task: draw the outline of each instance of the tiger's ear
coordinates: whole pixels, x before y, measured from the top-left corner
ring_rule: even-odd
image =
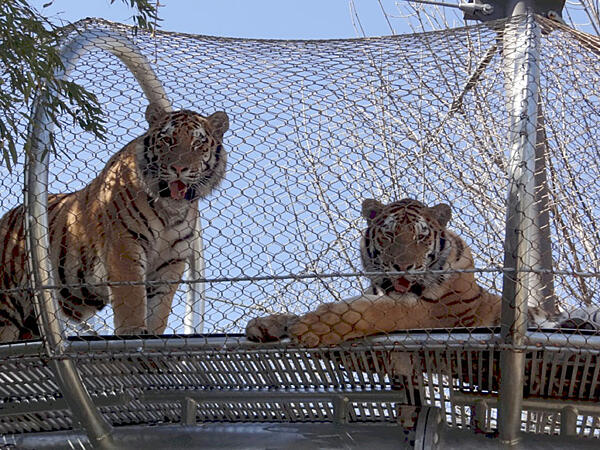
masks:
[[[223,135],[229,128],[229,121],[228,117],[226,113],[222,111],[218,111],[207,117],[208,124],[210,124],[211,128],[214,133],[215,137],[222,139]]]
[[[374,199],[365,199],[362,204],[362,216],[368,221],[373,220],[380,212],[383,209],[384,205],[380,202]]]
[[[441,226],[445,227],[450,220],[452,215],[451,207],[447,204],[441,203],[430,208],[430,210],[433,214],[434,218],[438,221]]]
[[[145,113],[145,117],[150,127],[152,127],[165,116],[168,112],[162,107],[155,103],[150,103],[146,109]]]

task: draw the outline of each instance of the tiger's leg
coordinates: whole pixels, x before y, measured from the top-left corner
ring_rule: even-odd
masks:
[[[350,339],[371,335],[383,332],[391,332],[402,329],[417,328],[425,328],[432,325],[431,304],[410,296],[393,298],[388,296],[364,295],[339,302],[322,304],[314,311],[301,316],[277,315],[254,319],[248,323],[246,332],[249,339],[260,341],[269,340],[268,336],[275,337],[289,337],[307,347],[313,347],[321,345],[334,345]]]
[[[40,333],[33,308],[34,301],[33,296],[25,292],[20,295],[6,295],[0,294],[0,342],[10,342],[20,340],[36,339],[40,337]]]
[[[178,258],[163,263],[154,271],[148,275],[148,280],[155,283],[150,283],[147,288],[147,295],[148,307],[147,316],[148,332],[155,334],[162,334],[166,329],[174,295],[177,290],[185,269],[185,261]]]
[[[20,332],[19,328],[9,322],[4,323],[0,324],[0,343],[4,343],[13,342],[19,340]]]
[[[108,250],[107,259],[107,274],[109,282],[118,284],[110,286],[112,307],[114,312],[114,322],[115,334],[147,334],[146,312],[147,300],[146,302],[145,271],[146,258],[143,248],[134,240],[121,238],[112,243],[112,247]]]

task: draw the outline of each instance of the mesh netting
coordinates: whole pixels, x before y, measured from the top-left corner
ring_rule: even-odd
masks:
[[[442,202],[452,205],[453,215],[449,226],[473,249],[480,284],[498,294],[501,290],[505,217],[509,124],[503,80],[501,51],[489,51],[497,45],[498,33],[489,24],[450,31],[397,37],[331,41],[271,41],[228,39],[158,33],[154,38],[138,32],[132,39],[150,59],[175,108],[188,108],[207,114],[222,109],[230,115],[231,127],[224,140],[229,154],[227,174],[219,190],[200,203],[206,264],[206,309],[204,332],[242,332],[248,316],[274,312],[301,313],[323,302],[342,300],[365,290],[369,284],[360,274],[359,236],[366,224],[359,211],[364,198],[375,198],[385,203],[411,196],[430,206]],[[597,112],[594,105],[595,53],[582,45],[571,33],[557,31],[543,39],[541,62],[541,91],[548,143],[548,167],[553,255],[558,304],[567,308],[594,303],[597,237],[593,194],[597,171],[594,128]],[[143,114],[147,102],[133,77],[117,58],[100,50],[88,53],[71,76],[97,95],[106,112],[108,134],[105,144],[73,127],[64,127],[57,137],[58,147],[65,150],[51,163],[51,193],[78,190],[93,179],[113,153],[147,129]],[[22,201],[16,173],[8,184],[2,204],[5,209]],[[184,312],[181,300],[176,300],[167,332],[181,332]],[[110,312],[97,324],[110,331]],[[489,58],[474,84],[467,82]]]
[[[366,223],[360,212],[363,199],[374,198],[385,204],[409,197],[431,206],[444,202],[453,208],[449,227],[473,250],[476,282],[498,296],[502,289],[510,127],[504,76],[501,33],[505,22],[423,34],[365,39],[316,41],[269,41],[219,38],[158,32],[154,35],[98,20],[80,23],[89,31],[115,30],[128,35],[150,61],[175,109],[189,109],[208,115],[220,109],[228,113],[231,125],[223,140],[228,156],[227,174],[218,189],[199,203],[205,266],[204,315],[196,333],[227,333],[224,343],[239,342],[249,319],[275,313],[302,314],[326,302],[342,302],[370,288],[363,271],[359,245]],[[596,222],[598,185],[597,124],[598,43],[591,37],[560,28],[543,37],[540,57],[541,109],[546,140],[546,170],[556,306],[563,314],[599,306],[597,295],[600,236]],[[92,50],[81,59],[70,77],[95,94],[104,108],[108,133],[103,143],[68,123],[55,135],[59,152],[51,161],[50,192],[73,192],[91,183],[115,152],[148,129],[143,114],[148,103],[135,78],[117,58],[102,50]],[[357,385],[390,390],[397,381],[390,371],[376,369],[387,357],[366,352],[360,367],[324,354],[301,356],[293,365],[249,362],[241,355],[221,364],[214,353],[198,354],[178,348],[188,359],[164,368],[151,357],[127,374],[137,402],[140,385],[158,389],[171,381],[158,378],[136,379],[137,373],[176,373],[171,380],[184,390],[192,384],[217,385],[218,376],[190,380],[193,373],[277,368],[292,373],[310,367],[321,372],[305,387]],[[495,353],[475,353],[481,364],[465,370],[459,365],[473,363],[471,356],[459,355],[441,362],[441,352],[415,354],[418,378],[406,378],[418,388],[432,390],[421,401],[445,407],[451,422],[462,427],[472,422],[475,413],[464,405],[447,406],[444,399],[449,389],[471,385],[475,392],[497,391]],[[9,173],[2,167],[1,215],[22,202],[22,165]],[[180,415],[150,410],[141,418],[143,408],[137,404],[113,411],[115,423],[178,421]],[[109,305],[83,326],[73,324],[69,335],[113,335],[113,313]],[[164,334],[183,334],[187,281],[181,280]],[[319,420],[331,416],[330,403],[316,409],[302,406],[275,419],[266,411],[261,420],[293,420],[294,414]],[[566,396],[597,400],[598,369],[593,373],[591,356],[580,357],[586,368],[572,373],[591,378],[593,387]],[[357,402],[349,415],[366,406],[363,416],[397,420],[396,411]],[[228,421],[226,409],[208,405],[197,414]],[[363,374],[334,383],[340,366]],[[78,355],[100,353],[93,340],[77,347]],[[105,355],[100,355],[87,373],[98,381]],[[586,434],[598,434],[596,423],[586,424],[587,416],[578,420]],[[96,393],[109,386],[117,393],[125,389],[114,379],[91,391]],[[146,405],[159,398],[165,407],[181,399],[148,395]],[[70,417],[59,414],[54,429],[69,427]],[[19,430],[44,429],[24,411],[30,421]],[[256,421],[265,405],[250,399]],[[541,432],[557,432],[556,423],[539,425]],[[17,259],[3,253],[4,271]],[[495,416],[486,416],[486,428],[495,427]],[[3,284],[0,294],[9,295],[13,287]],[[544,358],[530,353],[530,365]],[[452,372],[459,381],[443,378]],[[524,419],[525,427],[539,419]],[[452,327],[443,325],[446,337]],[[535,384],[552,377],[545,374]]]

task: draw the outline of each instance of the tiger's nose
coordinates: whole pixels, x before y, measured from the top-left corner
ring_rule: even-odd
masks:
[[[176,171],[177,175],[181,175],[181,174],[185,169],[186,171],[186,167],[184,166],[175,165],[171,165],[172,169],[174,169]]]
[[[413,264],[394,264],[394,267],[396,271],[401,272],[410,270],[413,268]]]

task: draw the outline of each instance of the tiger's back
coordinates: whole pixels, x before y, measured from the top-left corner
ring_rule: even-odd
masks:
[[[216,113],[206,118],[191,111],[165,112],[151,105],[146,113],[151,129],[115,154],[96,178],[83,189],[72,193],[48,195],[50,255],[60,310],[65,317],[78,321],[85,320],[108,304],[113,304],[115,333],[124,334],[151,332],[162,333],[166,326],[173,296],[184,271],[185,261],[189,258],[198,212],[198,200],[212,191],[224,177],[226,156],[222,146],[222,137],[228,126],[226,113]],[[3,244],[0,283],[0,342],[39,337],[39,331],[35,322],[31,292],[28,288],[25,260],[25,241],[23,225],[23,206],[18,206],[0,219],[0,240]]]

